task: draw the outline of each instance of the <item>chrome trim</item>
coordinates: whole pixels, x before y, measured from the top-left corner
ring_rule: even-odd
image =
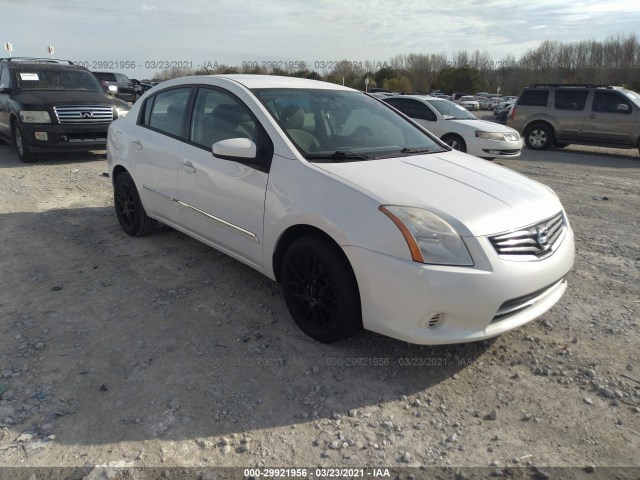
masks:
[[[183,202],[179,200],[176,200],[179,205],[183,206],[195,211],[216,222],[220,224],[233,230],[234,231],[258,244],[260,243],[258,237],[253,233],[238,226],[217,217],[201,210],[193,206]]]
[[[511,259],[519,257],[524,259],[529,255],[541,260],[555,252],[562,242],[567,230],[567,226],[564,214],[561,212],[545,220],[518,230],[490,236],[488,239],[500,257]]]
[[[156,190],[148,186],[143,184],[142,186],[143,188],[159,195],[172,201],[177,202],[178,202],[178,200],[170,196]]]
[[[53,109],[57,119],[60,124],[107,124],[112,122],[114,118],[113,107],[106,105],[62,105],[58,106],[54,106]]]
[[[231,223],[217,217],[179,200],[156,190],[148,186],[143,184],[142,187],[167,199],[177,203],[182,206],[183,206],[203,215],[209,219],[221,224],[221,225],[226,227],[258,244],[260,244],[259,238],[253,233],[249,231]]]

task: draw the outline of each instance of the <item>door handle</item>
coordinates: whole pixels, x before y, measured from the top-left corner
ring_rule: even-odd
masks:
[[[136,149],[141,150],[143,147],[142,143],[138,140],[132,140],[131,142],[134,146],[135,144]]]
[[[594,117],[595,119],[596,115],[592,113],[593,114],[589,114],[588,117],[589,118],[593,119]]]
[[[190,173],[194,173],[196,172],[196,168],[193,165],[191,161],[187,161],[183,162],[180,162],[180,166],[186,171]]]

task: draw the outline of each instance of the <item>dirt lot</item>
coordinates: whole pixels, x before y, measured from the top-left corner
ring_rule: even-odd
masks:
[[[509,472],[507,467],[594,466],[592,479],[606,466],[640,466],[640,159],[638,152],[578,147],[542,152],[524,151],[520,159],[500,162],[554,188],[565,205],[576,234],[577,257],[565,298],[542,319],[488,342],[444,347],[418,347],[367,332],[333,346],[319,344],[304,336],[289,317],[278,285],[230,258],[166,227],[147,238],[130,238],[121,231],[114,214],[104,158],[100,154],[52,156],[32,165],[20,164],[12,146],[0,146],[0,229],[2,289],[0,293],[0,383],[9,387],[0,397],[0,466],[194,466],[328,466],[479,466]]]

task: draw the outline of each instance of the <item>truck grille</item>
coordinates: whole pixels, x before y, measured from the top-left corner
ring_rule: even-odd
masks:
[[[566,226],[564,216],[562,212],[548,219],[533,225],[518,230],[489,237],[489,240],[499,255],[504,256],[534,256],[539,258],[543,258],[553,253],[562,240],[566,231]]]
[[[54,111],[60,124],[107,124],[113,121],[113,109],[111,106],[97,105],[69,105],[65,106],[58,106],[54,107]]]

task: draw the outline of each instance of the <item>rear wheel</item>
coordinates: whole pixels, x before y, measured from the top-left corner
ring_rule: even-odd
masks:
[[[444,136],[443,135],[442,139],[445,143],[455,150],[461,151],[462,152],[466,152],[466,144],[463,138],[458,135],[454,134],[448,134]]]
[[[541,124],[530,126],[525,133],[525,142],[527,147],[533,150],[546,150],[555,144],[553,131],[548,125]]]
[[[294,241],[284,255],[281,276],[285,301],[292,317],[301,330],[312,338],[324,343],[331,343],[344,339],[360,330],[362,326],[359,291],[354,274],[344,254],[322,237],[315,235],[306,235]]]
[[[23,131],[20,125],[16,124],[13,128],[13,136],[16,147],[16,149],[19,159],[24,163],[32,163],[36,161],[36,154],[31,151],[27,142]]]
[[[158,221],[147,216],[139,196],[137,189],[133,180],[129,173],[123,171],[116,179],[114,183],[114,202],[117,218],[123,230],[130,236],[145,236],[151,234]]]

